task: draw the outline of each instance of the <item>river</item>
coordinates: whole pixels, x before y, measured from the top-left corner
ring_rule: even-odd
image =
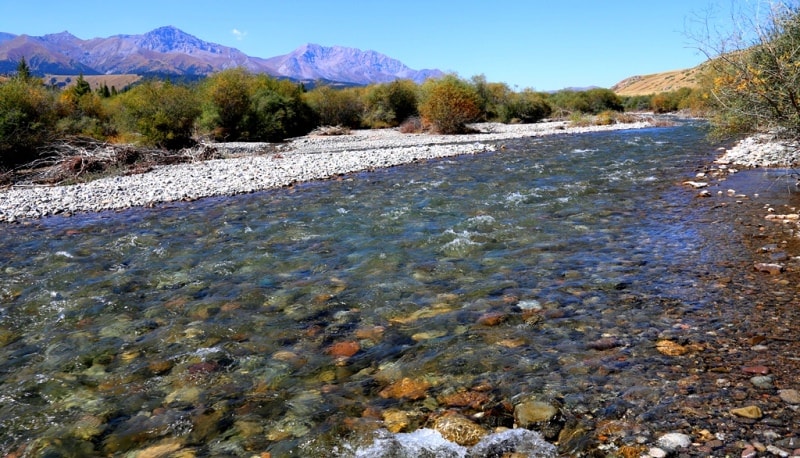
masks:
[[[167,204],[153,208],[49,218],[0,228],[0,454],[28,452],[31,456],[123,456],[135,450],[166,450],[174,456],[379,456],[372,439],[382,427],[405,433],[429,427],[447,412],[487,431],[520,423],[518,406],[532,400],[555,409],[556,415],[531,427],[562,447],[561,453],[578,453],[599,447],[595,429],[605,422],[627,418],[646,426],[639,442],[652,442],[658,433],[681,428],[685,420],[667,408],[677,395],[673,356],[657,349],[657,342],[670,341],[689,349],[706,341],[681,337],[729,293],[715,286],[714,270],[752,262],[724,227],[710,221],[694,190],[681,185],[716,154],[699,123],[686,122],[674,127],[507,141],[501,151],[418,163],[240,196]]]

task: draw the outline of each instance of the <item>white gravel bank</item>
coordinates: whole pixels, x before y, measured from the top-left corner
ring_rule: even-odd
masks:
[[[740,141],[733,147],[727,150],[716,162],[722,164],[729,164],[752,168],[757,167],[792,167],[800,163],[800,147],[795,143],[778,142],[773,135],[761,134],[748,137]]]
[[[495,150],[495,142],[508,139],[557,134],[643,128],[651,125],[646,122],[600,126],[568,128],[563,121],[526,125],[509,125],[486,123],[473,126],[482,133],[456,136],[417,134],[403,134],[395,130],[360,130],[344,136],[302,137],[292,140],[280,154],[260,155],[158,167],[144,174],[106,178],[82,184],[50,187],[14,188],[0,192],[0,222],[12,222],[51,215],[119,209],[187,199],[240,194],[285,186],[293,183],[321,179],[366,169],[393,166],[420,160],[476,153]],[[264,144],[222,144],[238,151],[251,147],[256,151]]]

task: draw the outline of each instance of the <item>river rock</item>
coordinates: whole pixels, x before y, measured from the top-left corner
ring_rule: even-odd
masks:
[[[393,433],[397,433],[403,431],[409,426],[410,422],[408,414],[404,411],[396,409],[389,409],[381,413],[386,429]]]
[[[433,425],[433,429],[439,432],[445,439],[463,446],[471,446],[477,444],[483,437],[487,435],[488,431],[481,426],[460,415],[454,415],[450,414],[439,417],[435,420]]]
[[[756,406],[746,406],[748,407],[737,408],[730,410],[731,414],[740,417],[758,420],[758,419],[762,418],[763,414],[760,408]]]
[[[521,403],[515,406],[514,413],[515,422],[519,427],[526,428],[540,423],[549,421],[556,417],[558,409],[550,403],[532,400]]]
[[[384,399],[392,398],[393,399],[402,399],[417,400],[425,397],[428,389],[431,387],[430,383],[425,380],[419,379],[403,378],[403,379],[390,385],[378,393]]]
[[[789,404],[796,405],[800,404],[800,391],[793,389],[783,389],[778,391],[778,395],[785,403]]]
[[[689,350],[685,347],[672,341],[668,340],[661,340],[656,343],[656,349],[661,353],[668,356],[680,356],[686,354]]]
[[[784,270],[784,266],[780,264],[774,263],[757,263],[753,265],[756,271],[767,273],[771,275],[778,275]]]
[[[750,381],[755,387],[763,389],[769,389],[773,388],[773,381],[772,377],[768,376],[760,375],[762,376],[756,376],[751,378]]]
[[[685,448],[690,446],[692,442],[691,437],[685,434],[679,433],[666,433],[658,439],[658,446],[666,451],[671,452],[681,448]]]

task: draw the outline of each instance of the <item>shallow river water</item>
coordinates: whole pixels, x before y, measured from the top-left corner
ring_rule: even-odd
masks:
[[[562,453],[581,451],[588,424],[624,416],[666,432],[680,421],[663,413],[671,398],[669,358],[654,345],[692,323],[692,315],[717,300],[724,290],[710,288],[697,273],[746,256],[719,243],[719,232],[692,203],[696,193],[681,184],[715,154],[699,127],[689,123],[676,127],[508,141],[503,151],[413,164],[248,195],[165,205],[156,208],[50,218],[1,228],[0,251],[0,455],[25,452],[30,456],[125,456],[132,451],[149,450],[155,456],[243,456],[403,456],[401,452],[375,451],[375,431],[384,428],[403,433],[429,427],[447,411],[487,430],[515,426],[514,407],[533,398],[559,411],[549,422],[533,426],[553,443],[561,437]]]

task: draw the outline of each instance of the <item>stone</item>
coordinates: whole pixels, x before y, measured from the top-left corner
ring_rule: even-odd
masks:
[[[788,404],[795,405],[800,404],[800,391],[793,389],[783,389],[778,391],[778,395],[782,401]]]
[[[360,349],[360,344],[356,341],[345,341],[341,342],[337,342],[326,349],[326,353],[330,355],[335,358],[348,358],[356,354]]]
[[[515,406],[514,411],[514,416],[516,424],[520,427],[527,428],[538,423],[546,422],[552,420],[558,414],[558,409],[550,403],[535,400],[521,403]]]
[[[778,275],[784,270],[784,266],[780,264],[774,263],[757,263],[753,265],[756,271],[767,273],[771,275]]]
[[[599,339],[588,344],[589,348],[602,351],[612,349],[623,345],[617,338],[613,337],[604,337]]]
[[[746,406],[748,407],[737,408],[730,411],[733,415],[740,417],[758,420],[758,419],[762,418],[763,414],[760,408],[756,406]]]
[[[763,389],[769,389],[773,388],[773,381],[772,377],[768,376],[760,375],[762,376],[756,376],[751,378],[750,381],[755,387]]]
[[[741,458],[756,458],[758,454],[754,447],[748,443],[742,451],[741,456]]]
[[[668,340],[661,340],[656,343],[656,349],[661,353],[668,356],[680,356],[686,354],[689,350],[685,347],[672,341]]]
[[[435,419],[432,429],[436,430],[446,439],[457,444],[464,446],[471,446],[477,444],[482,438],[488,434],[488,431],[481,426],[460,415],[456,415],[448,414]]]
[[[428,389],[431,387],[430,383],[425,380],[417,380],[409,378],[403,378],[403,379],[390,385],[379,392],[379,396],[385,399],[391,398],[394,399],[402,399],[417,400],[425,397]]]
[[[506,321],[507,315],[503,313],[499,312],[488,312],[479,317],[477,323],[486,326],[496,326]]]
[[[648,456],[652,458],[663,458],[667,457],[667,452],[664,450],[660,448],[656,447],[653,447],[648,450]]]
[[[690,446],[692,442],[691,437],[685,434],[679,433],[668,433],[661,436],[658,440],[658,446],[662,449],[669,452],[675,451],[681,448],[685,448]]]
[[[393,433],[398,433],[404,430],[409,426],[410,422],[408,414],[404,411],[396,409],[388,409],[382,413],[382,417],[386,429]]]
[[[769,373],[770,371],[768,367],[762,365],[758,365],[756,366],[747,366],[742,368],[742,371],[747,374],[752,374],[765,375]]]
[[[469,407],[477,410],[482,406],[489,402],[490,398],[486,393],[473,391],[464,391],[442,396],[439,400],[439,402],[444,405],[450,407]]]

